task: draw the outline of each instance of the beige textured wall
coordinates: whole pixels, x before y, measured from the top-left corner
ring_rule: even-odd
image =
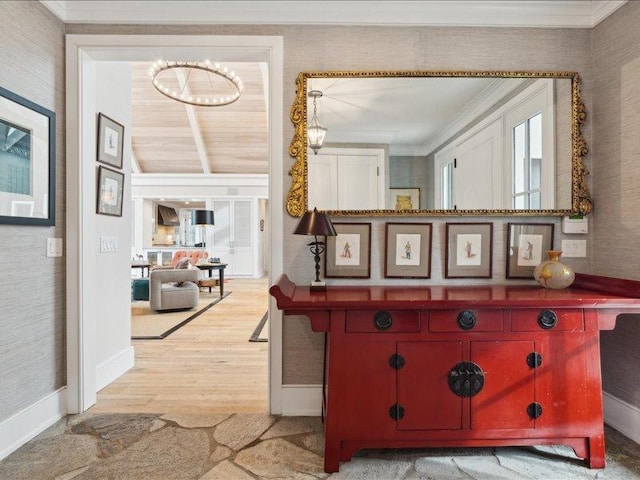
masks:
[[[187,34],[280,35],[284,37],[284,118],[288,120],[290,106],[295,97],[295,78],[300,71],[335,70],[448,69],[455,70],[565,70],[578,71],[584,79],[583,94],[588,110],[591,103],[590,60],[590,31],[585,29],[558,29],[409,27],[273,26],[127,26],[67,25],[67,33]],[[284,370],[284,384],[316,384],[321,382],[323,335],[311,332],[307,319],[286,317],[283,344]],[[307,283],[313,278],[312,257],[305,245],[309,239],[291,234],[298,220],[285,215],[284,270],[294,282]],[[372,222],[372,276],[370,283],[384,283],[401,284],[402,280],[387,280],[383,279],[384,218],[359,218],[355,221]],[[505,240],[508,221],[526,221],[521,218],[494,218],[487,219],[494,223],[494,240],[493,283],[505,282]],[[407,283],[443,284],[443,240],[446,218],[430,218],[422,220],[434,223],[432,280],[426,281],[405,281]],[[292,163],[287,150],[293,134],[293,125],[284,121],[285,169],[282,173],[286,188],[290,183],[288,171]],[[530,220],[556,223],[555,247],[559,247],[561,238],[559,220],[555,218]],[[578,271],[588,271],[588,260],[571,260]],[[488,221],[476,218],[455,218],[447,221]],[[585,136],[590,143],[590,125],[586,125]]]
[[[640,138],[638,131],[640,118],[640,2],[628,2],[610,17],[597,26],[592,32],[594,101],[593,124],[596,137],[592,154],[595,206],[590,237],[593,274],[640,280],[640,255],[637,250],[640,236]],[[640,349],[637,344],[640,337],[640,315],[621,318],[614,332],[603,332],[601,338],[603,381],[605,391],[640,408]]]
[[[56,222],[54,227],[0,225],[0,332],[0,422],[65,385],[65,271],[64,258],[46,258],[46,237],[64,237],[65,188],[64,95],[64,25],[39,2],[1,1],[0,16],[2,20],[2,33],[0,53],[0,86],[28,99],[56,113]]]

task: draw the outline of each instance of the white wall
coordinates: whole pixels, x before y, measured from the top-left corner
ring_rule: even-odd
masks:
[[[130,337],[130,294],[131,214],[131,162],[130,157],[131,143],[131,67],[127,62],[96,62],[96,80],[95,103],[96,115],[101,112],[124,126],[125,135],[124,140],[123,166],[121,171],[125,173],[125,185],[123,203],[123,217],[117,217],[96,214],[95,219],[96,270],[97,274],[94,282],[95,294],[97,390],[103,387],[132,366],[133,354]],[[118,252],[100,253],[100,240],[102,236],[117,237]],[[82,161],[95,164],[95,176],[99,165],[94,158],[86,158]]]

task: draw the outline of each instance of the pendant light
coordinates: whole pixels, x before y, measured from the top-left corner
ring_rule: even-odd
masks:
[[[308,96],[313,99],[313,105],[314,109],[313,113],[313,117],[308,127],[307,133],[309,146],[313,151],[315,155],[322,146],[327,130],[326,128],[319,123],[317,116],[317,98],[322,97],[323,93],[318,90],[312,90],[308,92]]]

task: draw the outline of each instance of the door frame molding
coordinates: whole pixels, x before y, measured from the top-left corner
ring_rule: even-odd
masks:
[[[90,35],[68,34],[66,38],[66,246],[67,372],[68,413],[82,413],[94,404],[96,397],[96,360],[93,353],[95,341],[96,323],[89,310],[96,293],[91,287],[93,278],[98,274],[94,262],[96,251],[92,237],[95,212],[95,199],[83,192],[83,182],[88,170],[94,168],[94,161],[82,161],[84,130],[92,127],[81,124],[84,99],[89,99],[95,88],[95,80],[88,71],[90,66],[97,61],[130,61],[177,55],[184,60],[196,60],[211,56],[220,61],[263,61],[269,64],[268,102],[269,108],[269,205],[267,220],[270,224],[270,262],[269,283],[273,284],[283,271],[283,256],[282,252],[284,213],[283,170],[283,38],[278,36],[156,35]],[[269,309],[269,411],[278,415],[282,410],[282,316],[270,298]]]

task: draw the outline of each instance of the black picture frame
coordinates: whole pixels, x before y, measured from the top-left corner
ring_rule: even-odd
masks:
[[[325,278],[370,278],[371,250],[371,223],[332,223],[338,236],[326,236],[325,265]],[[348,250],[348,257],[343,254]]]
[[[116,168],[121,169],[123,165],[124,126],[116,121],[107,116],[102,113],[98,113],[98,130],[97,161]]]
[[[123,198],[125,174],[99,165],[97,179],[97,204],[96,213],[106,215],[121,217],[122,215]]]
[[[0,86],[0,142],[3,146],[0,156],[5,157],[0,163],[0,224],[55,226],[56,116],[54,112]]]
[[[431,277],[432,223],[402,223],[386,222],[385,227],[385,255],[384,278],[420,278],[427,279]]]
[[[446,235],[445,278],[492,278],[493,230],[493,223],[489,222],[467,223],[446,223]]]

